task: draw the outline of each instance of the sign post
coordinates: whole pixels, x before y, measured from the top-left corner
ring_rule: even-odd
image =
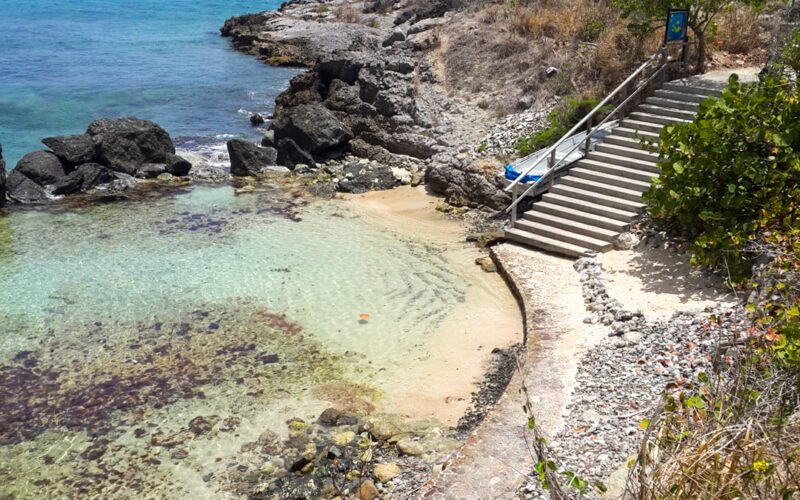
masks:
[[[687,56],[688,36],[688,19],[689,13],[687,9],[668,9],[665,35],[665,45],[680,43],[682,45],[681,60],[684,64]]]

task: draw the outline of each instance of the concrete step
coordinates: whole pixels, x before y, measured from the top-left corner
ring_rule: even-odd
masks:
[[[612,248],[613,244],[608,241],[601,240],[577,233],[571,230],[559,228],[546,223],[534,222],[522,219],[517,221],[514,228],[539,236],[600,252],[606,251]]]
[[[595,254],[593,250],[576,245],[569,244],[564,242],[534,234],[515,228],[505,230],[505,238],[522,243],[526,245],[542,249],[548,251],[572,257],[587,257]]]
[[[638,169],[655,174],[660,174],[660,169],[657,163],[652,161],[645,161],[598,151],[591,151],[586,157],[586,159],[617,165],[628,168]]]
[[[654,114],[636,111],[634,111],[628,115],[630,119],[642,122],[646,122],[664,125],[669,125],[677,123],[687,123],[691,120],[687,120],[673,117]]]
[[[660,142],[660,138],[658,133],[641,130],[637,130],[633,128],[628,128],[624,126],[621,126],[614,129],[614,131],[606,138],[617,136],[619,136],[638,141],[641,138],[648,141]]]
[[[596,146],[595,151],[622,156],[639,160],[653,162],[657,163],[659,160],[659,155],[643,148],[641,145],[633,144],[632,147],[617,145],[619,144],[601,143]]]
[[[638,217],[639,213],[639,209],[621,208],[617,208],[583,199],[571,197],[552,191],[543,195],[542,200],[538,203],[547,203],[560,206],[571,209],[590,213],[602,217],[630,223]]]
[[[585,224],[591,225],[619,233],[627,231],[631,224],[629,220],[619,220],[574,208],[564,206],[544,199],[533,205],[532,209],[522,217],[527,219],[529,214],[533,215],[539,213],[549,216],[553,216]],[[635,216],[634,213],[625,217]]]
[[[693,121],[696,115],[697,114],[693,111],[684,110],[667,107],[658,106],[650,104],[642,104],[637,107],[637,111],[662,116],[669,116],[682,119],[689,121]]]
[[[708,95],[679,92],[662,89],[659,89],[654,92],[655,97],[694,103],[700,103],[704,101],[709,97]]]
[[[657,173],[639,169],[625,167],[618,165],[587,159],[578,160],[577,166],[582,168],[617,176],[620,176],[640,181],[650,184],[653,178],[658,177]]]
[[[620,233],[619,231],[611,230],[600,227],[591,223],[580,222],[567,218],[560,217],[550,214],[539,212],[534,209],[528,212],[524,215],[523,220],[526,221],[548,225],[553,227],[603,241],[612,242]]]
[[[559,179],[559,184],[569,186],[604,195],[634,202],[640,202],[642,198],[642,191],[625,188],[601,181],[590,180],[570,175],[568,175]]]
[[[562,183],[555,185],[551,188],[550,193],[558,194],[565,197],[579,199],[593,204],[606,206],[621,211],[638,213],[646,206],[642,203],[611,195],[604,194],[580,188],[575,186]],[[609,214],[600,214],[604,216]]]
[[[633,148],[644,149],[644,145],[637,139],[620,135],[613,133],[606,136],[603,140],[603,144],[612,144],[624,147]]]
[[[621,127],[626,130],[634,130],[637,134],[650,133],[657,135],[659,135],[664,125],[656,123],[646,122],[635,120],[631,118],[626,118],[621,121]],[[615,132],[621,130],[618,127]]]
[[[699,103],[678,100],[674,100],[660,97],[647,97],[646,103],[657,106],[668,108],[685,110],[686,111],[697,112],[699,108]]]
[[[674,81],[663,84],[662,88],[666,90],[670,91],[717,97],[721,96],[721,91],[719,90],[703,87],[679,81]]]
[[[579,167],[571,168],[568,176],[574,176],[578,178],[600,183],[613,185],[614,186],[642,193],[650,189],[652,182],[635,179],[627,176],[615,175],[600,171]]]

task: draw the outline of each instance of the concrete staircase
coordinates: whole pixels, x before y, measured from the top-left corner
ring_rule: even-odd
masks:
[[[692,121],[701,102],[711,95],[719,96],[721,91],[681,81],[667,83],[620,122],[619,126],[563,176],[557,179],[552,188],[505,232],[508,239],[549,251],[575,257],[584,256],[612,249],[616,238],[636,220],[645,206],[642,202],[642,193],[649,189],[653,177],[659,176],[658,155],[647,150],[642,146],[640,139],[659,141],[660,130],[667,124]]]

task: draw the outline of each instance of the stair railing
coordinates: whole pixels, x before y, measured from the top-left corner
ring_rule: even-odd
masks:
[[[610,120],[614,116],[618,114],[620,119],[626,106],[666,68],[668,61],[666,45],[651,56],[581,120],[545,152],[540,159],[530,166],[506,187],[504,191],[512,193],[512,202],[504,212],[511,212],[511,223],[515,224],[517,217],[517,207],[520,201],[537,188],[548,183],[552,184],[555,179],[555,175],[566,168],[570,168],[571,163],[562,165],[566,158],[582,144],[588,154],[592,135]],[[643,72],[654,61],[660,57],[660,59],[656,70],[618,105],[597,125],[593,125],[593,118],[602,108],[627,88],[628,84]],[[585,125],[587,132],[585,143],[580,141],[567,153],[560,160],[556,161],[556,152],[559,146]],[[536,181],[527,188],[522,194],[518,194],[518,184],[546,158],[548,162],[548,170]]]

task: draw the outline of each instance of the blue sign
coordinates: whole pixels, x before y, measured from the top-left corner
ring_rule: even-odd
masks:
[[[674,42],[681,42],[687,37],[687,31],[688,11],[684,10],[670,10],[668,14],[666,40],[667,43]]]

